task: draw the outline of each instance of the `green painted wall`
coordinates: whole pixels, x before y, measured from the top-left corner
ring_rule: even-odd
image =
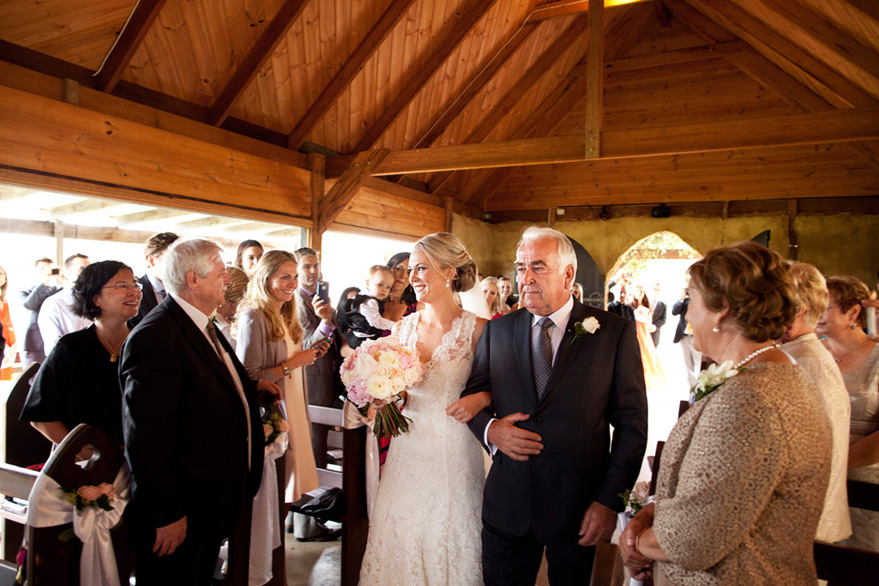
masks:
[[[751,238],[765,230],[771,230],[770,248],[786,257],[790,256],[786,214],[766,216],[743,216],[726,219],[675,217],[663,219],[632,217],[607,220],[596,220],[569,222],[558,221],[556,228],[573,238],[590,252],[602,272],[606,275],[613,269],[620,256],[639,240],[659,231],[672,231],[695,249],[703,253],[717,246]],[[793,225],[799,239],[798,260],[814,264],[825,274],[848,274],[856,276],[874,288],[879,261],[879,215],[799,215]],[[528,223],[514,222],[492,225],[457,215],[453,218],[453,231],[469,249],[484,275],[506,274],[512,278],[516,244]]]

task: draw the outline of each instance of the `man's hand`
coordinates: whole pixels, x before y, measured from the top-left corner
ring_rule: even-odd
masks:
[[[315,294],[312,298],[312,306],[317,316],[321,318],[324,322],[328,324],[332,322],[333,314],[333,307],[327,303]]]
[[[186,536],[187,526],[187,518],[185,516],[169,525],[162,527],[156,529],[156,540],[152,551],[160,557],[172,554],[184,540]]]
[[[544,446],[541,442],[542,438],[538,434],[515,426],[515,423],[529,419],[530,415],[518,412],[492,422],[489,426],[487,434],[487,441],[512,459],[520,461],[527,461],[530,456],[540,454]]]
[[[274,382],[266,380],[257,380],[257,390],[267,392],[272,395],[274,404],[279,404],[283,397],[280,387]]]
[[[641,580],[652,573],[653,560],[644,556],[635,549],[637,536],[643,531],[653,525],[654,513],[654,504],[652,503],[642,509],[628,524],[620,536],[619,545],[624,565],[628,568],[633,578],[637,580]]]
[[[600,541],[606,541],[610,539],[616,526],[617,517],[615,512],[602,504],[593,501],[585,512],[579,533],[581,537],[577,544],[584,547],[596,545]]]

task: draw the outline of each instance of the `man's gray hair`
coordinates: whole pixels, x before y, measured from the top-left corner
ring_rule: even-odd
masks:
[[[205,278],[213,268],[216,255],[222,251],[222,247],[211,239],[191,237],[178,239],[167,249],[163,262],[163,282],[167,290],[178,295],[188,287],[186,277],[189,270],[194,270],[200,278]]]
[[[572,265],[575,276],[577,271],[577,259],[576,254],[569,238],[564,234],[551,228],[532,226],[526,229],[517,245],[517,249],[522,246],[525,242],[532,242],[540,239],[547,238],[554,240],[557,244],[557,249],[559,257],[559,269],[561,273],[568,265]]]

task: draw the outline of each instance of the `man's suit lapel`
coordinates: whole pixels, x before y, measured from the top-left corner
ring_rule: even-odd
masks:
[[[228,369],[214,348],[213,345],[199,329],[192,320],[173,298],[165,299],[165,301],[181,328],[184,336],[187,341],[205,361],[225,379],[237,395],[234,382]],[[217,334],[222,337],[222,332]]]
[[[553,363],[553,368],[547,386],[547,391],[544,395],[541,403],[545,401],[555,392],[558,381],[563,377],[571,361],[583,342],[583,335],[578,336],[577,339],[571,342],[574,335],[574,323],[583,320],[586,316],[586,309],[583,304],[575,302],[566,328],[560,345]]]
[[[536,408],[537,397],[534,382],[534,377],[532,360],[531,339],[531,334],[532,314],[524,309],[517,318],[514,327],[514,343],[521,379],[523,384],[523,388],[528,396],[534,403]]]

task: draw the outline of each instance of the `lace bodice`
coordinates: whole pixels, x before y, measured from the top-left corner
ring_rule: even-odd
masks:
[[[481,501],[485,472],[481,446],[467,427],[445,413],[445,409],[459,397],[469,375],[472,361],[472,338],[476,322],[475,314],[465,312],[455,319],[424,367],[424,376],[421,382],[409,390],[409,401],[403,413],[412,419],[410,431],[392,440],[370,521],[369,537],[361,571],[360,586],[477,585],[482,584],[481,557]],[[400,321],[398,337],[404,347],[417,350],[417,327],[421,317],[420,311]]]

